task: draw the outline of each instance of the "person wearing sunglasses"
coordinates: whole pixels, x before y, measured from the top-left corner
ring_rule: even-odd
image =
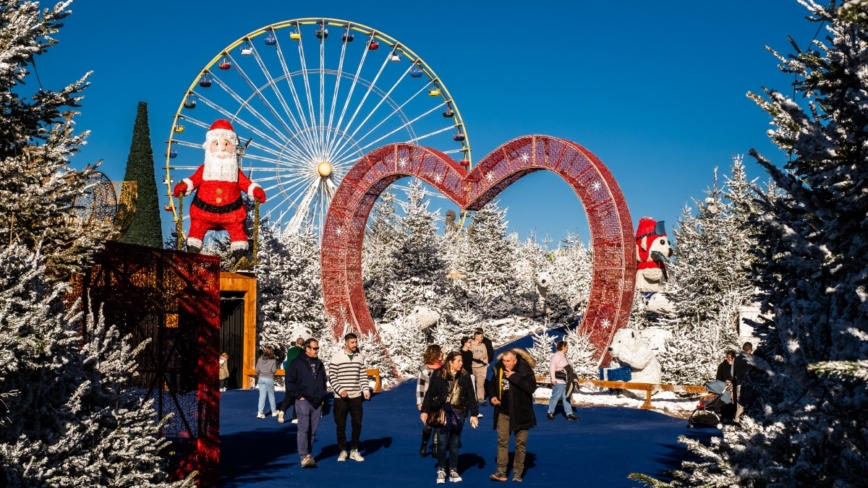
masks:
[[[289,366],[285,376],[286,393],[296,399],[294,405],[298,418],[297,443],[302,468],[314,467],[316,463],[311,453],[319,422],[326,393],[326,375],[323,362],[318,358],[319,344],[316,339],[308,339],[304,342],[303,349],[304,354],[300,354]]]

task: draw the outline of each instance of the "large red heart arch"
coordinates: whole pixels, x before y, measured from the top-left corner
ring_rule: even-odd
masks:
[[[546,170],[556,173],[572,187],[583,204],[589,224],[594,263],[588,305],[579,330],[588,334],[596,350],[595,358],[599,364],[608,364],[608,347],[616,330],[626,326],[632,305],[636,270],[635,248],[632,223],[624,197],[611,173],[601,161],[589,151],[575,143],[558,138],[536,135],[515,139],[496,149],[469,172],[458,163],[439,151],[409,144],[393,144],[376,149],[359,160],[347,173],[333,196],[323,231],[321,253],[321,273],[326,314],[336,337],[349,329],[365,334],[377,332],[366,303],[362,277],[361,252],[368,215],[381,192],[401,177],[415,177],[438,189],[462,209],[477,211],[511,184],[529,173]]]

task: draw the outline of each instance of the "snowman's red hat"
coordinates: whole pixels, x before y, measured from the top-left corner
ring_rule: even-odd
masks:
[[[225,140],[229,141],[234,145],[238,145],[238,138],[230,121],[223,119],[217,119],[212,125],[206,135],[206,141],[204,147],[207,149],[209,143],[215,140]]]

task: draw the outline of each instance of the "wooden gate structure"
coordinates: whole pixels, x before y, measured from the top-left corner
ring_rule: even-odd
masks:
[[[173,413],[173,418],[163,426],[159,434],[173,441],[167,452],[173,479],[181,479],[196,470],[199,487],[216,487],[219,482],[219,391],[220,261],[217,257],[178,252],[107,241],[103,251],[95,257],[95,264],[76,284],[75,294],[84,300],[85,311],[92,303],[94,311],[102,307],[106,324],[115,325],[122,334],[131,334],[133,347],[146,340],[151,340],[136,359],[138,373],[133,379],[132,386],[141,392],[142,400],[153,399],[158,419]]]

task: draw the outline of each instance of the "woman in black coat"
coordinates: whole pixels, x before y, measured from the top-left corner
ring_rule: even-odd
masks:
[[[423,423],[427,421],[429,415],[442,407],[453,411],[457,416],[457,428],[450,428],[450,423],[440,428],[438,435],[438,468],[437,483],[441,484],[446,482],[446,456],[448,450],[449,460],[449,479],[453,482],[463,481],[457,470],[460,440],[465,418],[469,413],[471,426],[476,429],[478,422],[478,406],[470,376],[462,367],[463,362],[461,354],[457,350],[448,354],[442,367],[431,376],[430,384],[423,400],[420,416]]]
[[[732,386],[734,381],[733,368],[733,362],[735,358],[735,352],[729,349],[725,354],[725,359],[718,367],[715,379],[717,380],[726,382],[728,387],[734,392]],[[733,402],[721,408],[721,417],[725,420],[731,420],[735,418],[736,408],[735,398],[733,396]]]

